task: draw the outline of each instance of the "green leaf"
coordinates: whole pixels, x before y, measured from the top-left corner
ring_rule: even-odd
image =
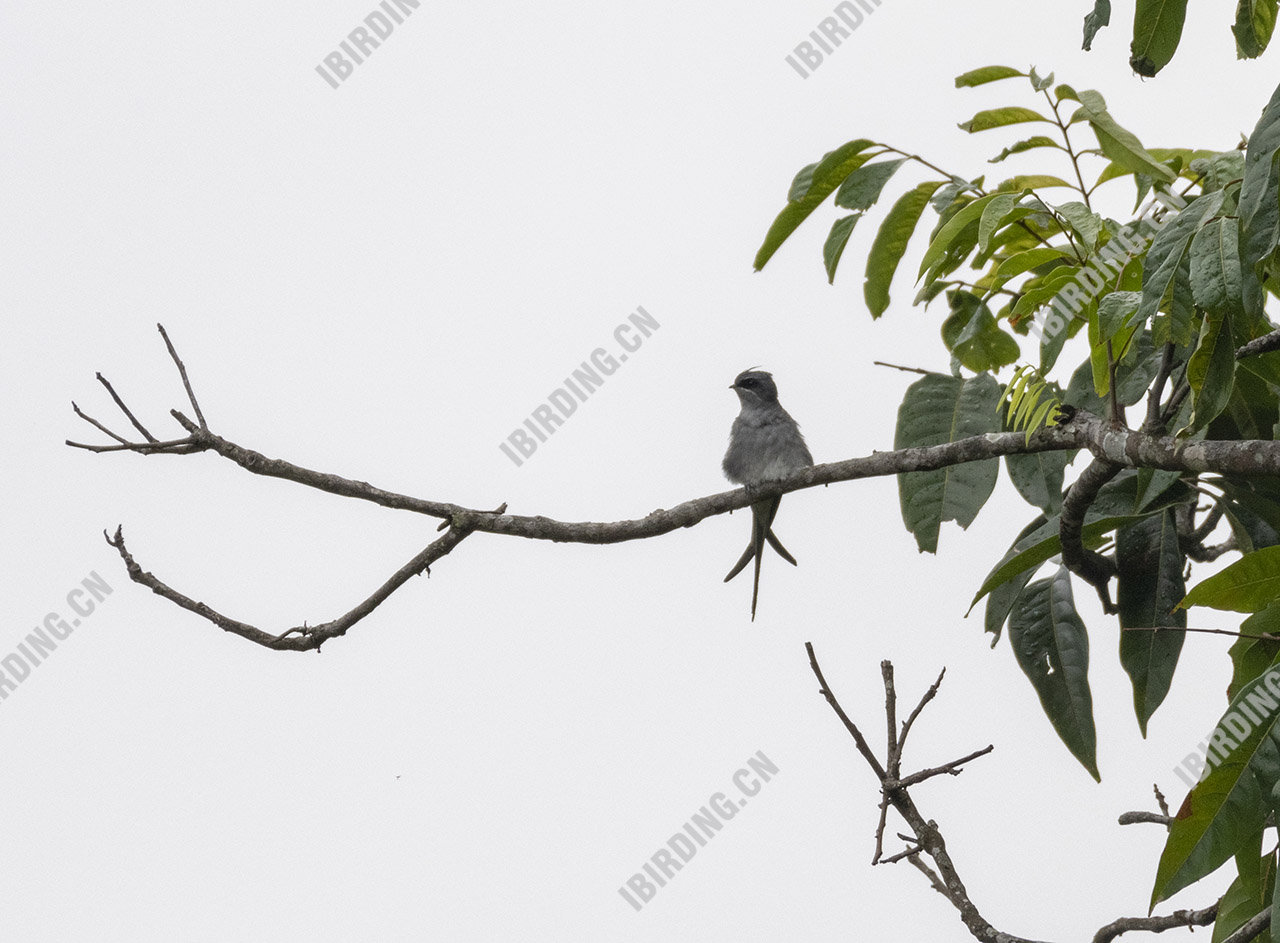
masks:
[[[1210,748],[1211,769],[1192,789],[1170,826],[1170,832],[1159,863],[1151,900],[1151,907],[1216,870],[1260,829],[1269,811],[1267,799],[1251,766],[1265,749],[1275,752],[1269,741],[1276,719],[1276,681],[1280,679],[1280,672],[1270,671],[1246,685],[1234,699],[1214,731],[1215,743]],[[1255,724],[1246,719],[1251,714],[1264,722]]]
[[[984,67],[970,71],[956,77],[955,82],[955,88],[973,87],[1008,78],[1024,76],[1027,74],[1011,67],[998,65]]]
[[[1033,66],[1029,71],[1029,77],[1033,90],[1038,93],[1042,92],[1048,88],[1053,84],[1054,76],[1052,72],[1043,77],[1039,76],[1035,68]]]
[[[989,194],[968,204],[956,213],[942,226],[934,237],[924,255],[918,273],[918,279],[943,259],[952,243],[958,239],[969,224],[978,222],[987,204],[997,198],[998,194]]]
[[[887,310],[890,300],[889,289],[894,274],[923,212],[933,194],[945,182],[932,180],[921,184],[901,196],[890,210],[878,231],[868,255],[864,288],[864,297],[873,318],[877,318]]]
[[[1136,313],[1142,297],[1141,292],[1123,291],[1115,291],[1100,297],[1098,307],[1098,321],[1100,329],[1100,341],[1104,342],[1116,336],[1126,329],[1133,326],[1132,316]]]
[[[1168,312],[1157,315],[1152,324],[1153,341],[1159,347],[1171,341],[1181,347],[1190,346],[1195,333],[1194,322],[1195,315],[1190,278],[1190,256],[1185,254],[1174,274],[1171,286],[1166,292],[1168,300]]]
[[[1194,303],[1210,311],[1219,312],[1234,310],[1240,306],[1242,282],[1238,243],[1238,225],[1235,219],[1216,218],[1205,225],[1195,234],[1190,246],[1190,277]]]
[[[1074,186],[1056,175],[1033,174],[1031,175],[1017,175],[1004,181],[996,188],[998,192],[1020,191],[1031,189],[1061,187],[1069,188]]]
[[[761,270],[781,245],[802,222],[855,170],[875,155],[864,153],[866,149],[875,146],[875,142],[858,138],[827,154],[813,168],[808,177],[808,187],[799,195],[801,179],[808,169],[797,176],[787,204],[773,222],[754,260],[754,270]]]
[[[1085,248],[1091,251],[1095,248],[1102,228],[1102,221],[1100,216],[1087,208],[1082,202],[1069,202],[1052,208],[1067,221],[1073,231],[1078,234],[1081,242]]]
[[[829,284],[833,283],[837,267],[848,240],[856,224],[861,217],[862,213],[854,213],[836,220],[833,224],[823,248],[824,263],[828,277]]]
[[[1136,476],[1128,474],[1103,490],[1086,515],[1082,536],[1085,545],[1093,550],[1105,542],[1105,536],[1119,527],[1163,510],[1171,504],[1183,499],[1175,493],[1165,496],[1136,512]],[[1005,556],[988,575],[976,593],[970,608],[995,589],[1029,568],[1037,567],[1061,553],[1059,530],[1060,522],[1055,515],[1040,529],[1026,536],[1015,549]]]
[[[1045,247],[1041,246],[1023,251],[1009,257],[1000,264],[995,274],[1001,284],[1018,275],[1057,259],[1071,259],[1070,254],[1064,249],[1056,247]]]
[[[1081,117],[1088,120],[1095,133],[1103,153],[1111,160],[1135,172],[1149,174],[1164,182],[1170,182],[1176,178],[1171,170],[1143,148],[1136,136],[1119,125],[1108,112],[1103,97],[1095,91],[1085,90],[1077,93],[1081,106],[1072,120]]]
[[[1111,9],[1110,0],[1096,0],[1093,10],[1084,17],[1084,35],[1082,49],[1090,52],[1093,40],[1100,29],[1109,25]]]
[[[1280,641],[1242,636],[1236,639],[1228,651],[1233,667],[1233,675],[1227,691],[1228,699],[1234,698],[1245,684],[1261,676],[1280,654]],[[1241,624],[1240,631],[1249,635],[1280,634],[1280,606],[1272,606],[1246,618]]]
[[[1100,780],[1096,762],[1096,736],[1088,678],[1088,633],[1075,608],[1068,569],[1061,567],[1053,578],[1033,582],[1024,590],[1009,617],[1009,637],[1018,663],[1034,687],[1046,714],[1063,742],[1095,780]]]
[[[1048,118],[1033,109],[1019,106],[1008,106],[1000,108],[980,111],[967,121],[957,124],[960,129],[973,133],[1026,122],[1041,122],[1050,123]]]
[[[884,186],[906,159],[904,158],[883,162],[869,163],[853,171],[840,186],[835,196],[835,205],[852,210],[867,210],[877,201]]]
[[[1014,304],[1011,312],[1014,318],[1021,319],[1057,298],[1067,284],[1076,280],[1079,270],[1075,265],[1066,265],[1054,269],[1038,281],[1034,286],[1024,285],[1022,295]],[[1062,313],[1064,317],[1070,312],[1068,304],[1057,306],[1064,309]]]
[[[1221,571],[1197,584],[1177,605],[1183,609],[1196,605],[1237,612],[1257,612],[1267,607],[1280,598],[1280,546],[1272,546],[1246,554]]]
[[[1222,943],[1253,917],[1271,904],[1275,873],[1274,852],[1261,857],[1262,831],[1255,832],[1257,848],[1253,848],[1254,842],[1252,837],[1249,842],[1250,847],[1244,848],[1236,857],[1239,873],[1219,902],[1217,917],[1214,923],[1210,943]],[[1252,938],[1255,943],[1269,943],[1271,936],[1266,932]],[[1251,865],[1246,865],[1244,861],[1251,861]]]
[[[987,162],[994,163],[1001,162],[1011,155],[1021,153],[1035,148],[1048,147],[1061,149],[1061,145],[1050,137],[1038,135],[1017,142],[1003,149],[1001,153]]]
[[[1215,192],[1198,198],[1171,219],[1167,219],[1151,243],[1144,262],[1143,277],[1143,300],[1138,315],[1143,322],[1154,315],[1165,298],[1194,235],[1202,221],[1217,212],[1223,201],[1223,191]]]
[[[955,292],[953,296],[953,314],[944,322],[943,331],[944,342],[957,360],[966,368],[975,373],[984,373],[1017,361],[1020,351],[1016,340],[1000,328],[986,304],[967,292]]]
[[[1193,160],[1210,157],[1217,152],[1206,149],[1193,150],[1186,148],[1151,148],[1146,152],[1159,163],[1167,167],[1171,160],[1178,159],[1184,167],[1188,166]],[[1095,187],[1110,180],[1136,173],[1143,174],[1143,170],[1135,170],[1133,166],[1125,166],[1113,161],[1104,169],[1095,182]]]
[[[1224,311],[1207,312],[1203,320],[1197,346],[1188,362],[1186,376],[1192,393],[1193,413],[1187,429],[1179,432],[1194,431],[1204,427],[1225,408],[1230,399],[1233,387],[1236,362],[1230,315]]]
[[[996,408],[1000,395],[999,384],[987,373],[966,380],[932,373],[910,385],[899,409],[894,448],[928,447],[958,440],[969,436],[998,431],[999,421]],[[936,552],[939,531],[942,521],[954,520],[966,529],[994,490],[999,464],[993,459],[958,465],[943,469],[900,474],[898,478],[901,507],[905,526],[915,537],[920,551]]]
[[[997,644],[1005,622],[1012,608],[1026,585],[1035,574],[1037,568],[1029,568],[995,589],[988,596],[984,616],[984,631],[993,635],[991,642],[992,648]],[[1040,514],[1019,533],[1013,544],[1001,562],[1008,560],[1024,547],[1024,541],[1035,542],[1047,523],[1045,515]]]
[[[1236,40],[1238,58],[1256,58],[1265,50],[1273,34],[1277,17],[1277,0],[1239,0],[1236,15],[1236,23],[1231,27]]]
[[[1117,600],[1120,623],[1120,661],[1132,682],[1135,711],[1142,735],[1146,736],[1148,720],[1167,696],[1186,634],[1178,631],[1133,631],[1137,627],[1186,627],[1186,610],[1172,611],[1186,591],[1183,578],[1184,556],[1181,550],[1172,509],[1167,509],[1161,514],[1122,528],[1117,533],[1115,554],[1118,566]]]
[[[978,233],[978,247],[980,252],[985,253],[992,236],[1020,198],[1020,194],[1014,193],[1001,193],[985,206],[981,215]]]
[[[1069,451],[1053,451],[1027,454],[1011,454],[1005,456],[1006,468],[1017,491],[1028,503],[1052,515],[1060,512],[1065,469],[1075,454]]]
[[[1280,186],[1280,88],[1278,86],[1249,138],[1246,155],[1244,176],[1239,196],[1241,256],[1244,267],[1244,304],[1246,312],[1256,316],[1262,313],[1263,294],[1258,269],[1263,260],[1272,253],[1280,239],[1280,210],[1277,191]]]
[[[1185,19],[1187,0],[1137,0],[1135,15],[1134,36],[1131,48],[1130,66],[1141,76],[1150,77],[1156,75],[1171,59],[1179,44]]]

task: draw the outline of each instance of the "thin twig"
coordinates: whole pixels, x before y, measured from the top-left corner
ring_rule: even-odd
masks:
[[[178,369],[188,397],[201,427],[207,429],[208,427],[191,386],[185,366],[179,357],[162,324],[157,323],[157,327],[165,343],[170,355]]]
[[[947,669],[943,666],[936,680],[925,693],[904,724],[898,739],[900,749],[905,749],[905,743],[910,730],[923,709],[937,695]]]
[[[1162,625],[1163,626],[1122,626],[1122,631],[1147,631],[1151,632],[1172,631],[1213,634],[1223,635],[1233,637],[1257,639],[1271,641],[1280,640],[1280,635],[1268,633],[1251,633],[1211,628],[1198,628]]]
[[[1165,816],[1169,816],[1170,813],[1167,801],[1157,784],[1153,784],[1153,790],[1155,799],[1159,808]]]
[[[914,367],[904,366],[884,362],[876,360],[872,364],[902,371],[915,373],[928,376],[936,374],[937,372]]]
[[[118,551],[132,580],[151,589],[155,593],[211,622],[222,629],[272,649],[297,651],[318,650],[325,641],[342,635],[373,611],[411,577],[428,572],[431,564],[447,554],[468,535],[469,530],[453,529],[424,548],[364,600],[338,618],[318,625],[293,627],[279,633],[272,633],[228,617],[174,589],[140,567],[126,547],[121,526],[112,537],[104,533],[108,544]]]
[[[123,445],[128,446],[127,440],[117,434],[92,417],[83,412],[73,400],[72,402],[73,410],[77,416],[90,424],[110,437]]]
[[[967,762],[987,754],[993,751],[994,745],[988,746],[942,766],[920,771],[901,778],[891,788],[905,788],[915,785],[928,779],[945,773],[954,776],[964,771],[960,767]]]
[[[157,439],[141,424],[125,404],[111,384],[99,371],[95,375],[97,379],[107,390],[115,402],[136,429],[151,443],[156,443]]]

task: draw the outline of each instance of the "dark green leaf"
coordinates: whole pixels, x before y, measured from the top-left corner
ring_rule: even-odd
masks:
[[[1030,504],[1043,510],[1048,514],[1057,514],[1061,509],[1062,492],[1066,467],[1075,454],[1069,451],[1054,451],[1027,454],[1005,455],[1005,463],[1011,480],[1021,496]]]
[[[1239,58],[1256,58],[1265,50],[1273,34],[1277,17],[1277,0],[1239,0],[1236,15],[1236,21],[1231,30],[1235,36]]]
[[[1167,295],[1183,258],[1197,229],[1204,220],[1215,214],[1222,204],[1223,191],[1216,191],[1192,202],[1181,212],[1166,220],[1149,247],[1144,264],[1143,279],[1143,299],[1138,318],[1144,321],[1155,314]]]
[[[1258,830],[1245,847],[1236,854],[1238,875],[1219,902],[1217,917],[1214,923],[1210,943],[1222,943],[1259,912],[1270,905],[1274,881],[1274,853],[1261,857],[1262,830]],[[1265,932],[1251,939],[1256,943],[1269,943],[1271,935]],[[1264,881],[1264,874],[1269,879]]]
[[[1246,685],[1234,699],[1215,731],[1215,744],[1210,749],[1211,770],[1193,787],[1173,821],[1160,862],[1151,900],[1151,907],[1216,870],[1257,832],[1269,811],[1269,798],[1263,791],[1251,766],[1265,746],[1274,752],[1268,741],[1276,720],[1278,671],[1271,670]],[[1251,715],[1264,722],[1253,723],[1244,719]]]
[[[885,185],[901,165],[905,162],[904,158],[895,160],[865,164],[852,172],[840,186],[835,196],[835,204],[840,207],[855,210],[867,210],[877,201]]]
[[[1180,41],[1186,13],[1187,0],[1137,0],[1135,15],[1134,37],[1131,46],[1130,66],[1140,75],[1150,77],[1160,71],[1171,59]]]
[[[1236,219],[1218,218],[1207,223],[1195,234],[1190,247],[1190,277],[1194,303],[1208,310],[1218,312],[1237,309],[1241,303],[1241,272],[1238,245],[1238,225]]]
[[[1022,592],[1009,617],[1010,641],[1019,664],[1035,689],[1045,712],[1065,745],[1096,780],[1100,780],[1096,762],[1096,737],[1088,679],[1088,641],[1086,628],[1075,609],[1068,570],[1062,566],[1054,577],[1032,583]]]
[[[996,410],[1000,395],[1000,385],[987,373],[966,380],[932,373],[911,384],[898,411],[895,448],[927,447],[999,430],[999,418]],[[908,531],[914,534],[920,551],[936,552],[939,531],[942,521],[955,520],[965,529],[972,522],[994,488],[998,473],[998,463],[994,459],[958,465],[943,469],[900,474],[898,478],[903,519]]]
[[[1136,499],[1136,475],[1123,472],[1112,484],[1102,490],[1086,515],[1082,536],[1086,546],[1092,548],[1100,546],[1111,531],[1149,515],[1163,511],[1167,507],[1186,499],[1172,489],[1138,511]],[[1056,515],[1038,530],[1026,536],[1012,552],[1006,555],[988,575],[976,593],[970,608],[995,589],[1029,568],[1039,566],[1062,552],[1059,531],[1060,523]]]
[[[1192,392],[1193,414],[1186,431],[1194,431],[1205,426],[1225,408],[1231,397],[1236,363],[1234,342],[1231,329],[1231,316],[1225,312],[1208,312],[1204,318],[1196,348],[1188,362],[1186,376]]]
[[[1244,177],[1239,195],[1239,214],[1241,230],[1241,256],[1244,268],[1244,307],[1253,316],[1261,315],[1263,296],[1258,267],[1273,251],[1280,240],[1280,202],[1277,198],[1277,191],[1280,186],[1280,87],[1277,88],[1250,136],[1246,156]]]
[[[1093,39],[1099,30],[1109,24],[1111,9],[1110,0],[1095,0],[1094,9],[1084,17],[1084,35],[1082,49],[1090,52]]]
[[[1183,571],[1185,559],[1180,547],[1172,509],[1167,509],[1161,514],[1122,528],[1117,532],[1116,553],[1118,568],[1117,601],[1121,628],[1120,641],[1120,662],[1132,681],[1135,711],[1142,735],[1146,737],[1147,723],[1168,693],[1185,637],[1181,631],[1134,631],[1138,627],[1186,627],[1186,610],[1172,611],[1185,594]]]
[[[975,373],[984,373],[1016,361],[1020,352],[1016,341],[999,327],[986,304],[969,292],[955,291],[950,294],[952,313],[944,323],[942,333],[945,345],[963,366]]]
[[[854,213],[836,220],[833,224],[823,248],[823,257],[829,283],[833,283],[837,267],[845,247],[856,224],[861,217],[862,213]]]
[[[1280,641],[1262,638],[1238,637],[1228,651],[1233,667],[1232,679],[1228,687],[1228,700],[1235,698],[1245,684],[1259,677],[1275,660],[1280,653]],[[1280,606],[1272,606],[1248,617],[1241,623],[1240,632],[1252,635],[1270,634],[1280,636]]]

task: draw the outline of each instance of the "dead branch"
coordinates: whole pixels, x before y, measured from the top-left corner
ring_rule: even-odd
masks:
[[[881,783],[880,819],[876,830],[874,864],[887,864],[905,860],[924,874],[932,887],[954,906],[972,937],[985,943],[1035,943],[997,929],[982,916],[966,890],[936,822],[924,818],[907,789],[943,772],[957,776],[964,764],[992,751],[992,745],[944,765],[904,776],[898,776],[906,733],[926,704],[936,697],[943,675],[926,692],[900,732],[895,736],[896,697],[892,663],[883,660],[880,666],[886,692],[886,718],[889,728],[887,761],[882,765],[860,730],[843,710],[823,675],[811,643],[805,643],[810,666],[825,699],[854,740],[857,749]],[[1216,918],[1216,904],[1198,911],[1179,911],[1163,916],[1121,918],[1098,930],[1093,943],[1107,943],[1125,932],[1140,930],[1158,933],[1172,928],[1210,925]],[[904,818],[911,834],[897,834],[907,845],[901,852],[882,858],[886,814],[889,804]],[[1125,813],[1136,821],[1153,821],[1162,817],[1147,813]]]
[[[465,535],[476,532],[559,542],[606,544],[656,537],[747,506],[762,498],[844,481],[932,470],[1009,455],[1084,448],[1111,465],[1244,475],[1280,474],[1280,441],[1188,441],[1124,429],[1085,412],[1074,411],[1059,424],[1038,431],[1029,438],[1018,432],[979,435],[935,446],[902,449],[808,467],[784,479],[749,490],[741,488],[683,502],[636,519],[611,522],[562,522],[545,517],[507,514],[505,505],[495,510],[480,510],[449,502],[419,498],[382,489],[368,483],[274,459],[212,432],[197,400],[187,369],[161,324],[157,326],[180,377],[195,420],[174,408],[169,413],[186,435],[162,441],[150,432],[101,373],[97,377],[140,438],[129,439],[72,404],[75,415],[112,440],[108,445],[67,441],[68,446],[88,451],[178,455],[210,451],[252,473],[287,480],[333,494],[440,519],[453,536],[424,550],[419,556],[427,563],[451,549]],[[168,587],[138,568],[129,570],[131,578],[242,637],[275,648],[315,647],[298,640],[319,638],[314,628],[304,633],[302,626],[277,635],[230,619]],[[350,613],[330,623],[327,638],[340,634],[368,613],[358,606],[359,616],[344,624]],[[378,596],[378,603],[404,582],[399,572],[388,581],[389,592]]]

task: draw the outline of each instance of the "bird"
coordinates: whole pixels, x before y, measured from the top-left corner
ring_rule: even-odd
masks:
[[[731,427],[729,445],[722,463],[722,471],[731,482],[751,487],[782,478],[795,471],[813,465],[813,459],[796,422],[780,404],[776,385],[770,373],[750,368],[739,374],[730,387],[738,396],[741,408]],[[759,580],[764,544],[768,543],[787,562],[796,565],[796,561],[773,533],[772,527],[781,499],[780,494],[752,503],[752,536],[747,548],[723,581],[731,581],[754,558],[754,580],[751,611],[754,622],[757,605]]]

